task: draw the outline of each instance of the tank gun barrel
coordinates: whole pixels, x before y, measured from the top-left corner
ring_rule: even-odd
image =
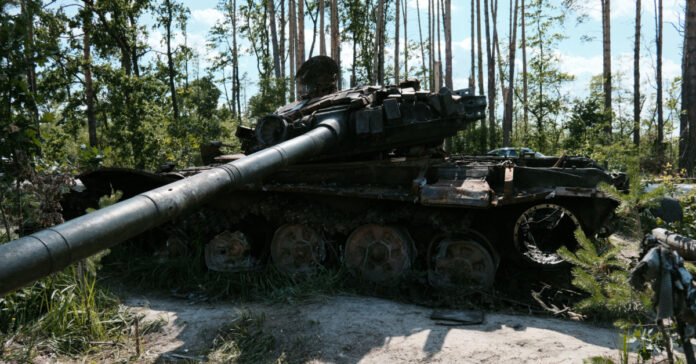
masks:
[[[338,110],[324,115],[317,115],[317,126],[303,134],[230,163],[212,169],[203,173],[166,185],[80,217],[15,240],[0,246],[0,297],[19,288],[128,239],[169,220],[183,212],[199,206],[221,192],[253,182],[279,169],[321,153],[339,144],[346,128],[347,110]]]

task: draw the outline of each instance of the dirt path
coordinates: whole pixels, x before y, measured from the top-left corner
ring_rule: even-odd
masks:
[[[283,351],[292,362],[329,363],[499,363],[505,362],[526,363],[581,363],[583,359],[595,356],[617,356],[616,344],[618,340],[617,330],[550,318],[491,313],[486,315],[484,323],[480,325],[449,327],[439,325],[429,318],[432,309],[368,297],[338,296],[314,303],[265,305],[261,304],[244,305],[193,303],[186,300],[163,298],[129,298],[124,302],[146,316],[145,321],[158,321],[162,327],[159,333],[147,334],[143,359],[147,361],[170,362],[188,359],[202,358],[219,328],[232,321],[244,311],[265,316],[264,331],[275,336],[273,357],[279,357]]]

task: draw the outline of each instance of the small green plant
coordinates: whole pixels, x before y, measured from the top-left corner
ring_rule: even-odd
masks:
[[[620,203],[615,211],[620,222],[619,231],[632,238],[636,239],[640,239],[653,228],[657,225],[657,221],[648,211],[649,208],[656,207],[664,196],[668,193],[669,188],[665,185],[661,185],[649,192],[646,191],[645,185],[641,180],[637,166],[633,165],[628,172],[630,186],[628,191],[619,191],[613,186],[604,183],[600,185],[600,190]]]
[[[233,323],[220,329],[213,343],[208,357],[212,362],[256,363],[277,362],[269,357],[276,339],[270,334],[263,331],[263,324],[265,320],[265,315],[256,316],[248,312],[243,312]]]
[[[643,316],[650,306],[650,293],[633,292],[628,283],[628,264],[618,258],[620,248],[612,245],[608,240],[602,239],[595,244],[579,229],[574,233],[580,249],[573,253],[563,246],[558,252],[563,259],[574,265],[571,272],[573,276],[572,284],[587,293],[588,297],[577,303],[575,307],[578,311],[590,314],[597,319],[614,319],[638,316]]]

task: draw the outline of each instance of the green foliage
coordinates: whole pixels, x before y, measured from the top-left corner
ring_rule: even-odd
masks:
[[[696,235],[696,191],[691,191],[690,193],[680,196],[680,201],[683,211],[683,217],[682,221],[671,224],[665,227],[670,230],[686,236],[695,237]]]
[[[647,209],[656,207],[668,192],[668,186],[662,185],[649,192],[645,190],[645,184],[640,178],[637,167],[634,163],[628,173],[630,187],[628,193],[618,191],[616,187],[606,184],[600,184],[600,190],[621,203],[615,210],[621,224],[619,227],[623,233],[636,239],[641,239],[644,235],[652,230],[656,226],[657,222]]]
[[[575,235],[580,248],[574,253],[563,247],[557,252],[561,257],[572,264],[573,285],[587,293],[588,297],[577,303],[574,308],[583,313],[589,314],[598,319],[615,319],[644,314],[650,306],[650,294],[644,293],[632,292],[628,283],[628,264],[619,259],[620,248],[612,245],[608,240],[600,240],[596,244],[589,240],[581,230],[577,230]]]

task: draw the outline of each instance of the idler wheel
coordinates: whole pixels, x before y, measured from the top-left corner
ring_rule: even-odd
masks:
[[[563,245],[572,251],[578,246],[574,234],[575,230],[581,227],[579,220],[571,211],[564,207],[554,204],[538,204],[524,211],[518,218],[514,226],[513,239],[517,250],[527,262],[537,265],[556,266],[565,261],[556,253]]]
[[[359,227],[352,232],[348,238],[346,243],[343,262],[347,269],[355,275],[376,283],[387,283],[394,282],[410,268],[414,247],[410,236],[405,230],[389,226],[382,226],[374,224],[367,224]]]
[[[247,237],[243,232],[239,231],[231,232],[226,230],[212,239],[205,247],[205,261],[208,268],[215,271],[226,272],[234,272],[250,270],[259,266],[257,259],[250,255],[250,246],[251,246]]]
[[[446,289],[458,287],[477,287],[483,289],[490,289],[493,285],[497,268],[496,260],[484,246],[473,240],[467,239],[445,238],[431,245],[432,250],[429,259],[429,267],[428,276],[430,284],[437,288]]]
[[[272,261],[279,271],[289,275],[302,275],[314,272],[318,266],[320,266],[325,257],[325,243],[320,234],[315,230],[307,226],[299,224],[286,224],[277,229],[273,237],[271,244],[271,253]]]

